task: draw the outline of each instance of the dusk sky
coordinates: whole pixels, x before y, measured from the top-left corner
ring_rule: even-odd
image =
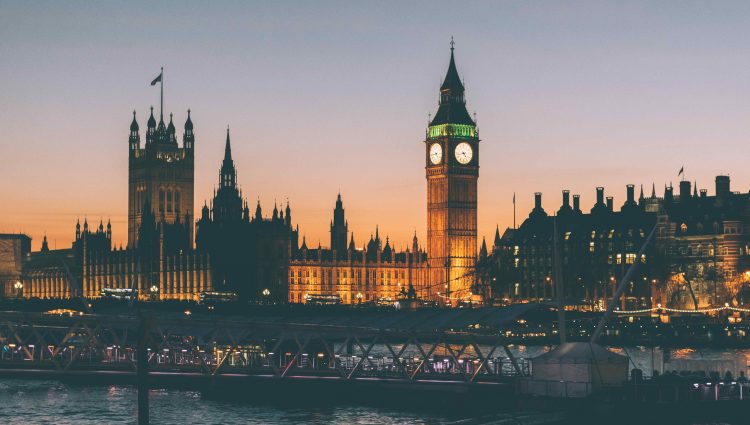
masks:
[[[70,247],[77,217],[95,224],[111,217],[115,244],[126,243],[128,130],[134,108],[143,131],[150,105],[159,106],[159,89],[148,85],[164,66],[165,111],[174,113],[180,141],[187,108],[191,108],[196,135],[195,212],[212,196],[223,152],[226,125],[230,126],[239,183],[252,206],[258,197],[267,215],[275,202],[290,200],[293,218],[310,245],[328,245],[328,227],[337,193],[341,192],[350,226],[360,247],[376,227],[402,248],[415,231],[424,244],[426,212],[424,138],[428,114],[437,111],[439,87],[448,65],[450,36],[455,37],[457,69],[465,81],[468,110],[477,114],[480,135],[479,232],[490,240],[496,227],[512,226],[512,196],[516,192],[519,224],[528,214],[536,191],[544,192],[544,206],[550,214],[559,207],[562,189],[581,194],[582,208],[590,210],[597,186],[604,186],[620,208],[627,183],[643,184],[649,194],[654,181],[659,195],[684,165],[685,177],[713,193],[714,175],[731,174],[733,191],[750,190],[747,148],[750,137],[750,2],[561,2],[414,2],[34,2],[0,0],[0,231],[30,234],[37,250],[46,231],[51,247]]]

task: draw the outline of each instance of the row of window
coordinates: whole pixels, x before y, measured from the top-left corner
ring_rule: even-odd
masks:
[[[334,269],[332,270],[321,270],[321,277],[330,281],[335,278],[355,278],[362,279],[362,269],[352,270],[347,269],[341,270]],[[369,280],[370,278],[374,279],[379,276],[381,280],[385,278],[390,279],[406,279],[406,270],[395,270],[397,271],[388,270],[385,272],[382,270],[373,270],[365,269],[365,279]],[[318,278],[318,268],[312,267],[309,268],[290,269],[289,274],[290,279],[292,279],[296,276],[297,278],[308,277]]]
[[[171,189],[160,189],[159,194],[159,213],[165,213],[163,212],[170,213],[174,212],[176,213],[180,213],[180,207],[181,195],[179,190]]]

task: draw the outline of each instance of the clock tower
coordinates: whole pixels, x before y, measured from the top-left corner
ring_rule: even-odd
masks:
[[[465,104],[464,88],[455,65],[453,43],[451,41],[451,55],[448,70],[440,89],[440,98],[438,110],[428,127],[425,141],[426,155],[427,202],[428,280],[425,297],[456,306],[459,301],[470,299],[475,278],[477,251],[477,186],[479,167],[479,141],[476,124],[467,111]]]

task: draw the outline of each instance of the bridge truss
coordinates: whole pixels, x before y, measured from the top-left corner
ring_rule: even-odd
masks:
[[[138,371],[138,343],[147,350],[147,371],[198,377],[233,376],[261,376],[279,379],[309,378],[314,377],[346,380],[371,379],[398,380],[406,382],[504,383],[514,376],[530,374],[528,363],[515,358],[501,336],[439,329],[432,330],[326,324],[295,323],[239,319],[183,317],[158,318],[154,316],[52,315],[34,313],[0,312],[0,372],[46,371],[62,375],[69,373],[114,373],[134,376]]]

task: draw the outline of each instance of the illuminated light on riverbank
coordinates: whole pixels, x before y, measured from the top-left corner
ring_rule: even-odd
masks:
[[[619,314],[640,314],[654,312],[658,310],[662,310],[666,312],[687,313],[708,313],[717,312],[725,310],[729,310],[737,312],[750,313],[750,309],[745,308],[733,307],[726,304],[724,306],[711,308],[689,310],[687,309],[678,309],[663,307],[659,304],[657,307],[647,308],[648,309],[628,310],[616,310],[612,313]]]

